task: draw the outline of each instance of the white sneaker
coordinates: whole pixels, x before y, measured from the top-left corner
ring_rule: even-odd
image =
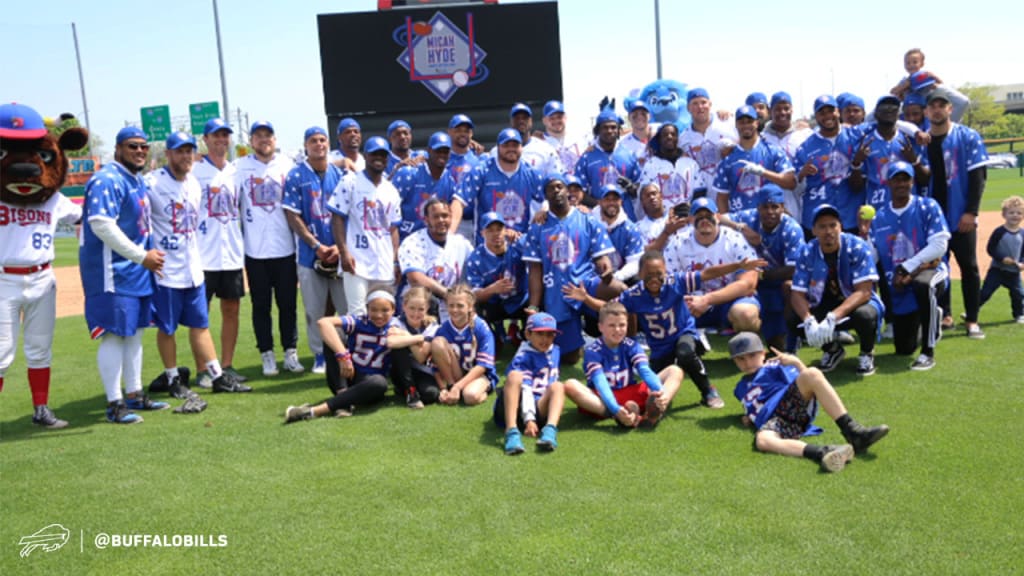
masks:
[[[275,356],[273,351],[262,352],[261,355],[263,370],[263,376],[275,376],[279,374]]]
[[[1024,324],[1024,315],[1023,315],[1015,318],[1015,322],[1018,324]]]
[[[890,340],[894,339],[894,332],[892,324],[887,323],[882,333],[882,338],[885,339]]]
[[[284,356],[283,367],[286,370],[293,373],[300,373],[304,372],[305,368],[299,361],[296,349],[287,349]]]

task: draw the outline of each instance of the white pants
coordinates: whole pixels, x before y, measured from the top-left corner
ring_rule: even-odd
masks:
[[[23,318],[24,330],[24,351],[28,368],[45,368],[50,366],[52,357],[52,345],[55,326],[56,304],[56,282],[52,268],[26,275],[0,273],[0,377],[2,377],[13,362]]]
[[[298,265],[297,272],[304,309],[307,328],[307,339],[311,352],[315,354],[322,353],[323,344],[317,322],[325,314],[327,298],[329,293],[336,310],[342,313],[347,313],[346,296],[343,281],[339,279],[329,279],[319,275],[314,269]]]
[[[346,272],[343,276],[345,299],[347,303],[347,314],[352,315],[366,314],[366,298],[371,288],[393,288],[393,280],[389,281],[371,280]]]

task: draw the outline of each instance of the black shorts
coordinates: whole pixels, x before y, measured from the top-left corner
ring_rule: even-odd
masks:
[[[805,400],[799,390],[797,384],[793,382],[779,402],[771,418],[762,426],[761,430],[775,431],[782,439],[796,439],[802,436],[810,424],[814,415],[814,400]]]
[[[225,300],[239,300],[244,297],[245,291],[243,270],[238,270],[218,271],[208,270],[204,271],[206,291],[206,298],[208,302],[215,296]]]

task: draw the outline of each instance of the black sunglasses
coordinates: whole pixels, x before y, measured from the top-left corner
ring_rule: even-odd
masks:
[[[145,150],[149,150],[150,144],[128,143],[124,145],[131,150],[138,150],[140,149]]]

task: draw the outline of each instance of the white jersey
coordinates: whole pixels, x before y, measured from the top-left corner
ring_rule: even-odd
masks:
[[[734,146],[739,139],[734,127],[715,119],[703,134],[689,127],[679,135],[678,145],[687,156],[695,160],[700,168],[699,186],[711,190],[719,162],[723,159],[722,150],[729,146]]]
[[[405,238],[400,245],[398,256],[401,270],[403,275],[413,272],[420,272],[444,286],[450,288],[463,278],[466,263],[474,249],[472,244],[460,234],[448,234],[444,245],[440,245],[431,238],[428,230],[423,228]],[[442,300],[439,304],[439,316],[443,322],[448,318],[446,304]]]
[[[241,270],[244,266],[244,246],[239,214],[240,202],[235,186],[234,177],[236,169],[234,163],[228,163],[223,170],[219,169],[204,156],[202,160],[193,164],[192,173],[200,183],[202,194],[199,215],[199,244],[204,270],[218,271],[229,270]]]
[[[637,222],[637,228],[641,235],[645,247],[657,238],[663,232],[668,220],[669,212],[664,212],[661,218],[653,219],[646,216]]]
[[[81,218],[82,210],[81,206],[75,204],[58,191],[41,205],[16,205],[0,202],[0,266],[25,267],[40,265],[53,261],[55,257],[53,239],[56,228],[59,223],[73,224]]]
[[[797,129],[792,128],[787,132],[781,135],[772,131],[769,125],[760,135],[767,142],[776,146],[782,149],[791,161],[794,159],[796,152],[800,145],[812,135],[813,131],[809,128]]]
[[[362,170],[355,173],[347,172],[342,178],[328,204],[329,211],[346,219],[346,248],[355,260],[355,275],[365,279],[391,283],[394,279],[395,250],[392,241],[392,228],[396,231],[401,222],[400,197],[396,187],[383,177],[379,186],[375,186]]]
[[[635,157],[638,163],[643,164],[647,161],[647,141],[642,140],[631,132],[619,140],[617,144],[617,148],[622,148],[626,150]]]
[[[688,227],[673,236],[665,250],[666,269],[670,272],[695,272],[714,266],[742,261],[744,258],[757,259],[755,251],[747,242],[742,234],[719,225],[719,235],[710,246],[704,246],[697,241],[692,227]],[[739,271],[716,279],[703,281],[704,292],[712,292],[727,286],[743,271]]]
[[[287,223],[282,205],[285,178],[294,164],[286,155],[276,154],[269,163],[262,162],[253,155],[249,155],[236,160],[234,180],[236,193],[240,196],[244,219],[244,247],[246,256],[259,259],[279,258],[295,254],[295,243],[292,232]]]
[[[201,187],[197,179],[190,172],[183,181],[176,180],[168,168],[164,167],[152,174],[147,195],[151,208],[151,239],[154,247],[165,252],[162,276],[156,276],[156,282],[161,286],[180,289],[196,287],[203,283],[204,276],[198,238],[199,234],[200,206],[202,195]]]
[[[669,211],[675,206],[684,202],[689,203],[693,202],[693,192],[699,186],[700,168],[696,162],[687,156],[683,155],[674,162],[655,156],[651,156],[644,165],[639,181],[641,186],[653,182],[657,182],[662,190],[664,210]]]
[[[545,133],[543,139],[554,148],[561,162],[562,166],[571,168],[575,166],[580,157],[586,149],[588,145],[586,141],[574,142],[570,143],[559,139],[552,135]]]
[[[522,146],[521,162],[532,167],[543,177],[552,174],[565,174],[565,168],[555,148],[544,139],[531,137],[528,143]],[[490,151],[491,157],[498,158],[498,147],[494,146]]]
[[[347,158],[337,149],[329,151],[328,159],[331,163],[336,164],[342,161],[343,158]],[[359,152],[355,161],[355,170],[358,171],[365,169],[365,157]]]

